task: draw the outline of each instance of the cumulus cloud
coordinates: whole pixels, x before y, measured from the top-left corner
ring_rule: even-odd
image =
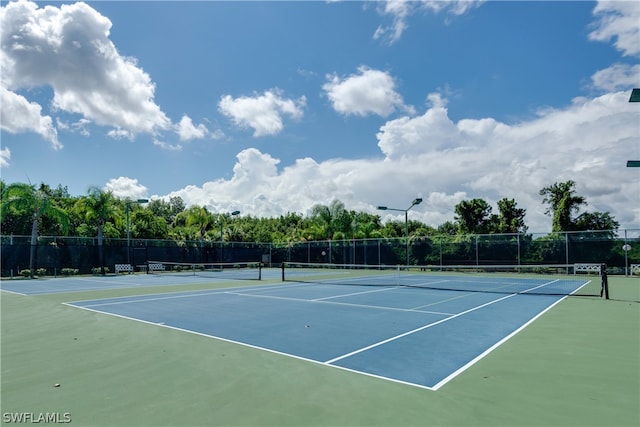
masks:
[[[51,117],[42,115],[42,110],[41,106],[34,102],[30,102],[24,97],[5,88],[0,86],[0,104],[3,106],[0,109],[0,124],[2,129],[11,133],[17,133],[29,131],[39,134],[51,143],[53,149],[60,149],[64,146],[58,141],[58,136]]]
[[[290,99],[283,97],[280,90],[276,89],[266,90],[262,95],[256,94],[251,97],[245,96],[234,98],[230,95],[222,96],[218,104],[218,108],[221,113],[230,118],[238,126],[244,128],[252,128],[254,131],[253,136],[258,137],[270,135],[276,135],[284,129],[283,116],[288,116],[294,119],[300,119],[303,115],[303,110],[306,104],[306,98],[303,96],[297,99]]]
[[[481,197],[497,208],[497,201],[504,197],[514,198],[519,206],[527,210],[526,221],[531,231],[548,231],[552,220],[544,214],[545,208],[538,193],[543,187],[571,179],[578,183],[577,192],[586,197],[591,211],[611,212],[622,225],[629,227],[640,223],[640,196],[637,190],[637,176],[625,169],[626,159],[640,156],[636,148],[640,130],[637,125],[637,108],[628,102],[628,90],[591,98],[578,98],[566,108],[545,110],[533,119],[514,124],[505,124],[491,118],[452,121],[445,106],[447,101],[433,103],[422,115],[391,120],[381,127],[377,137],[382,156],[378,159],[333,159],[321,162],[306,157],[282,168],[280,160],[253,148],[244,150],[238,154],[232,177],[209,182],[200,187],[190,186],[165,197],[179,195],[189,204],[199,204],[224,213],[235,208],[258,216],[275,216],[293,212],[307,213],[315,203],[329,204],[334,198],[343,201],[348,208],[378,213],[375,207],[382,204],[403,209],[415,197],[423,197],[425,201],[410,212],[411,217],[435,226],[453,220],[454,205],[465,199]],[[403,216],[387,212],[383,218],[403,220]]]
[[[593,14],[597,19],[594,24],[595,28],[589,35],[590,40],[608,42],[614,39],[614,46],[626,56],[638,56],[640,53],[640,43],[638,43],[640,36],[640,3],[633,1],[599,1],[593,11]]]
[[[363,116],[375,114],[385,118],[398,109],[411,109],[404,106],[402,96],[395,90],[395,80],[388,72],[372,69],[361,65],[358,69],[358,73],[342,78],[335,74],[327,75],[327,82],[323,85],[323,89],[330,101],[334,110],[341,114]]]
[[[612,92],[626,89],[630,87],[636,87],[640,86],[640,65],[638,64],[633,65],[617,63],[605,69],[597,71],[592,77],[593,86],[598,89]]]
[[[194,139],[200,139],[205,138],[209,134],[209,130],[207,128],[204,124],[200,124],[197,126],[194,125],[191,118],[186,115],[183,115],[182,119],[177,125],[177,132],[179,136],[181,141],[188,141]]]
[[[36,3],[24,1],[10,2],[0,9],[0,26],[3,30],[1,49],[2,84],[6,91],[13,93],[20,89],[48,86],[53,89],[52,109],[77,114],[99,125],[112,127],[117,130],[109,134],[115,137],[126,135],[131,138],[140,133],[155,134],[159,131],[170,128],[171,122],[154,101],[155,85],[148,74],[138,66],[135,59],[122,56],[109,38],[112,22],[85,3],[76,3],[69,5],[39,7]],[[15,110],[3,109],[8,111],[2,118],[2,126],[12,126],[21,117]],[[43,132],[42,121],[32,120],[22,126],[39,133]],[[49,123],[46,138],[54,143],[52,127]],[[37,105],[31,107],[30,115],[34,118]]]
[[[107,191],[111,191],[115,197],[124,199],[128,198],[134,200],[136,199],[147,198],[147,187],[139,183],[138,180],[126,177],[120,177],[109,180],[102,190]]]

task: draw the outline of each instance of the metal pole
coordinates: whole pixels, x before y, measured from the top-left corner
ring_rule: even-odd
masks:
[[[222,220],[220,217],[219,221],[220,227],[220,245],[219,262],[223,262],[223,227]]]
[[[624,233],[624,244],[623,248],[625,255],[625,277],[629,276],[628,251],[627,235],[627,231],[625,228]]]
[[[127,263],[130,264],[130,229],[129,208],[129,202],[127,201],[125,202],[126,208],[126,218],[127,238]]]
[[[406,248],[406,265],[409,266],[409,242],[408,223],[408,210],[409,209],[405,210],[405,228]]]
[[[408,221],[408,211],[415,206],[421,203],[423,199],[421,198],[416,198],[408,208],[402,209],[390,208],[386,206],[378,206],[377,209],[380,210],[387,210],[403,212],[405,213],[405,227],[406,249],[406,261],[407,267],[409,264],[409,244]]]

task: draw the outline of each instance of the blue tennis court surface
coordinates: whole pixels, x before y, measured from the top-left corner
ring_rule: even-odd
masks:
[[[43,278],[32,280],[0,280],[0,290],[26,295],[50,294],[102,290],[132,288],[141,287],[187,285],[202,284],[216,282],[229,282],[229,275],[221,274],[209,276],[188,274],[122,274],[120,275]],[[263,275],[267,278],[278,278],[279,272],[267,270]]]
[[[565,297],[558,295],[505,294],[424,289],[405,287],[294,283],[271,285],[262,285],[73,302],[72,306],[225,340],[368,375],[436,390]]]

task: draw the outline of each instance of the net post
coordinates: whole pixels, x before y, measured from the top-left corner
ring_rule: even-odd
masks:
[[[262,262],[258,262],[258,280],[261,280],[262,278]]]
[[[281,281],[285,282],[285,264],[283,261],[281,264]]]
[[[602,282],[601,285],[600,297],[602,297],[604,292],[604,295],[605,299],[609,300],[608,276],[607,271],[607,265],[603,263],[600,267],[601,277]]]

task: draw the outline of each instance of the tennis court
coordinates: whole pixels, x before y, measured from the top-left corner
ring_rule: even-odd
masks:
[[[398,276],[378,268],[363,271],[350,269],[320,271],[304,269],[291,272],[294,281],[271,285],[261,285],[82,301],[68,303],[75,307],[206,336],[393,381],[434,390],[438,389],[565,297],[594,281],[588,277],[505,277],[468,276],[416,273]],[[143,275],[140,282],[166,280],[165,276]],[[185,280],[204,279],[197,276],[187,275]],[[266,275],[272,278],[279,271],[271,270]],[[443,285],[446,289],[432,289]]]
[[[261,280],[262,270],[257,263],[211,263],[208,267],[217,267],[209,270],[193,270],[194,264],[190,264],[188,269],[172,272],[168,271],[156,274],[133,274],[81,276],[77,277],[72,276],[50,277],[41,278],[37,280],[8,280],[0,281],[0,289],[22,295],[31,295],[106,290],[145,288],[160,286],[193,285],[225,282],[231,280]],[[275,278],[280,275],[274,271],[266,271],[264,279]]]
[[[638,278],[613,278],[612,299],[529,294],[525,289],[509,293],[504,280],[482,285],[502,288],[477,292],[422,288],[420,283],[388,285],[394,273],[287,271],[284,283],[279,269],[264,269],[261,281],[228,279],[187,274],[141,274],[30,280],[9,280],[0,282],[2,311],[2,407],[6,414],[68,413],[75,425],[324,425],[454,425],[458,426],[525,425],[638,425],[638,310],[640,299]],[[437,273],[433,281],[461,277],[460,286],[480,285],[483,274]],[[580,280],[596,279],[578,291],[597,289],[597,277],[581,276]],[[384,275],[361,284],[357,277]],[[540,286],[522,273],[530,287]]]

